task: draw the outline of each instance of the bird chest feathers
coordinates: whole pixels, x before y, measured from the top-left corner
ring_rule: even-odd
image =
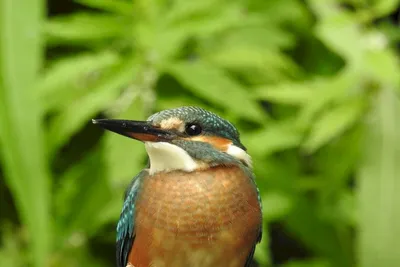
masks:
[[[132,249],[130,262],[136,267],[152,266],[157,267],[178,266],[223,266],[242,267],[254,244],[257,240],[259,229],[261,225],[260,208],[256,188],[253,182],[240,167],[232,166],[221,166],[193,172],[174,171],[166,173],[161,172],[144,178],[140,187],[136,203],[136,215],[135,220],[137,229],[135,242]]]

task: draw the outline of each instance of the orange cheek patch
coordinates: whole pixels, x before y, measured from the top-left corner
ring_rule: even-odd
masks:
[[[226,152],[228,149],[229,145],[233,144],[231,143],[233,142],[225,138],[213,136],[195,136],[197,137],[187,138],[192,141],[196,141],[205,142],[210,144],[219,150],[223,152]]]

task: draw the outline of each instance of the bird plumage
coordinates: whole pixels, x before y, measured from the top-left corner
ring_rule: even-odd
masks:
[[[159,112],[151,116],[146,122],[114,120],[100,120],[95,122],[107,129],[144,142],[150,161],[149,168],[142,171],[134,178],[126,192],[120,219],[117,226],[117,267],[125,267],[130,264],[136,267],[176,267],[191,266],[212,267],[210,266],[249,267],[257,244],[261,240],[262,230],[261,202],[252,171],[251,160],[239,138],[239,133],[233,125],[215,114],[197,107],[183,107]]]
[[[151,266],[149,262],[158,262],[160,266],[221,266],[233,259],[238,262],[227,266],[233,266],[237,267],[250,266],[256,244],[261,238],[260,211],[256,186],[251,181],[243,167],[233,166],[216,166],[198,173],[194,172],[189,175],[181,171],[174,171],[167,174],[156,174],[151,176],[144,172],[137,178],[139,182],[133,184],[125,202],[118,228],[118,249],[117,256],[119,267],[125,267],[129,263],[136,267],[144,267]],[[209,256],[195,258],[202,253]],[[163,255],[163,259],[157,259],[157,255]],[[238,259],[232,258],[234,252]],[[132,212],[135,220],[131,219]]]
[[[133,178],[132,182],[126,191],[125,197],[121,214],[117,226],[116,252],[117,266],[120,267],[126,267],[129,254],[130,253],[135,236],[135,214],[136,206],[135,208],[136,200],[137,196],[142,179],[148,174],[147,170],[143,170],[137,175]]]

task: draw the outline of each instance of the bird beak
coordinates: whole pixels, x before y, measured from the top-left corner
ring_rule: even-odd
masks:
[[[97,120],[92,120],[93,124],[96,124],[105,129],[143,142],[149,141],[152,142],[164,142],[172,140],[177,135],[172,132],[155,127],[146,121],[117,120],[113,119],[99,119]]]

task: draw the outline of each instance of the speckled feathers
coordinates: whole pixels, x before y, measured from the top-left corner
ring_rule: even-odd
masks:
[[[217,115],[213,113],[198,107],[185,106],[177,108],[166,110],[156,113],[149,117],[147,121],[151,122],[155,125],[160,125],[164,121],[172,118],[176,118],[181,120],[186,123],[198,123],[203,127],[205,135],[214,135],[222,137],[231,140],[233,144],[246,150],[244,146],[240,143],[240,135],[238,131],[233,124]]]

